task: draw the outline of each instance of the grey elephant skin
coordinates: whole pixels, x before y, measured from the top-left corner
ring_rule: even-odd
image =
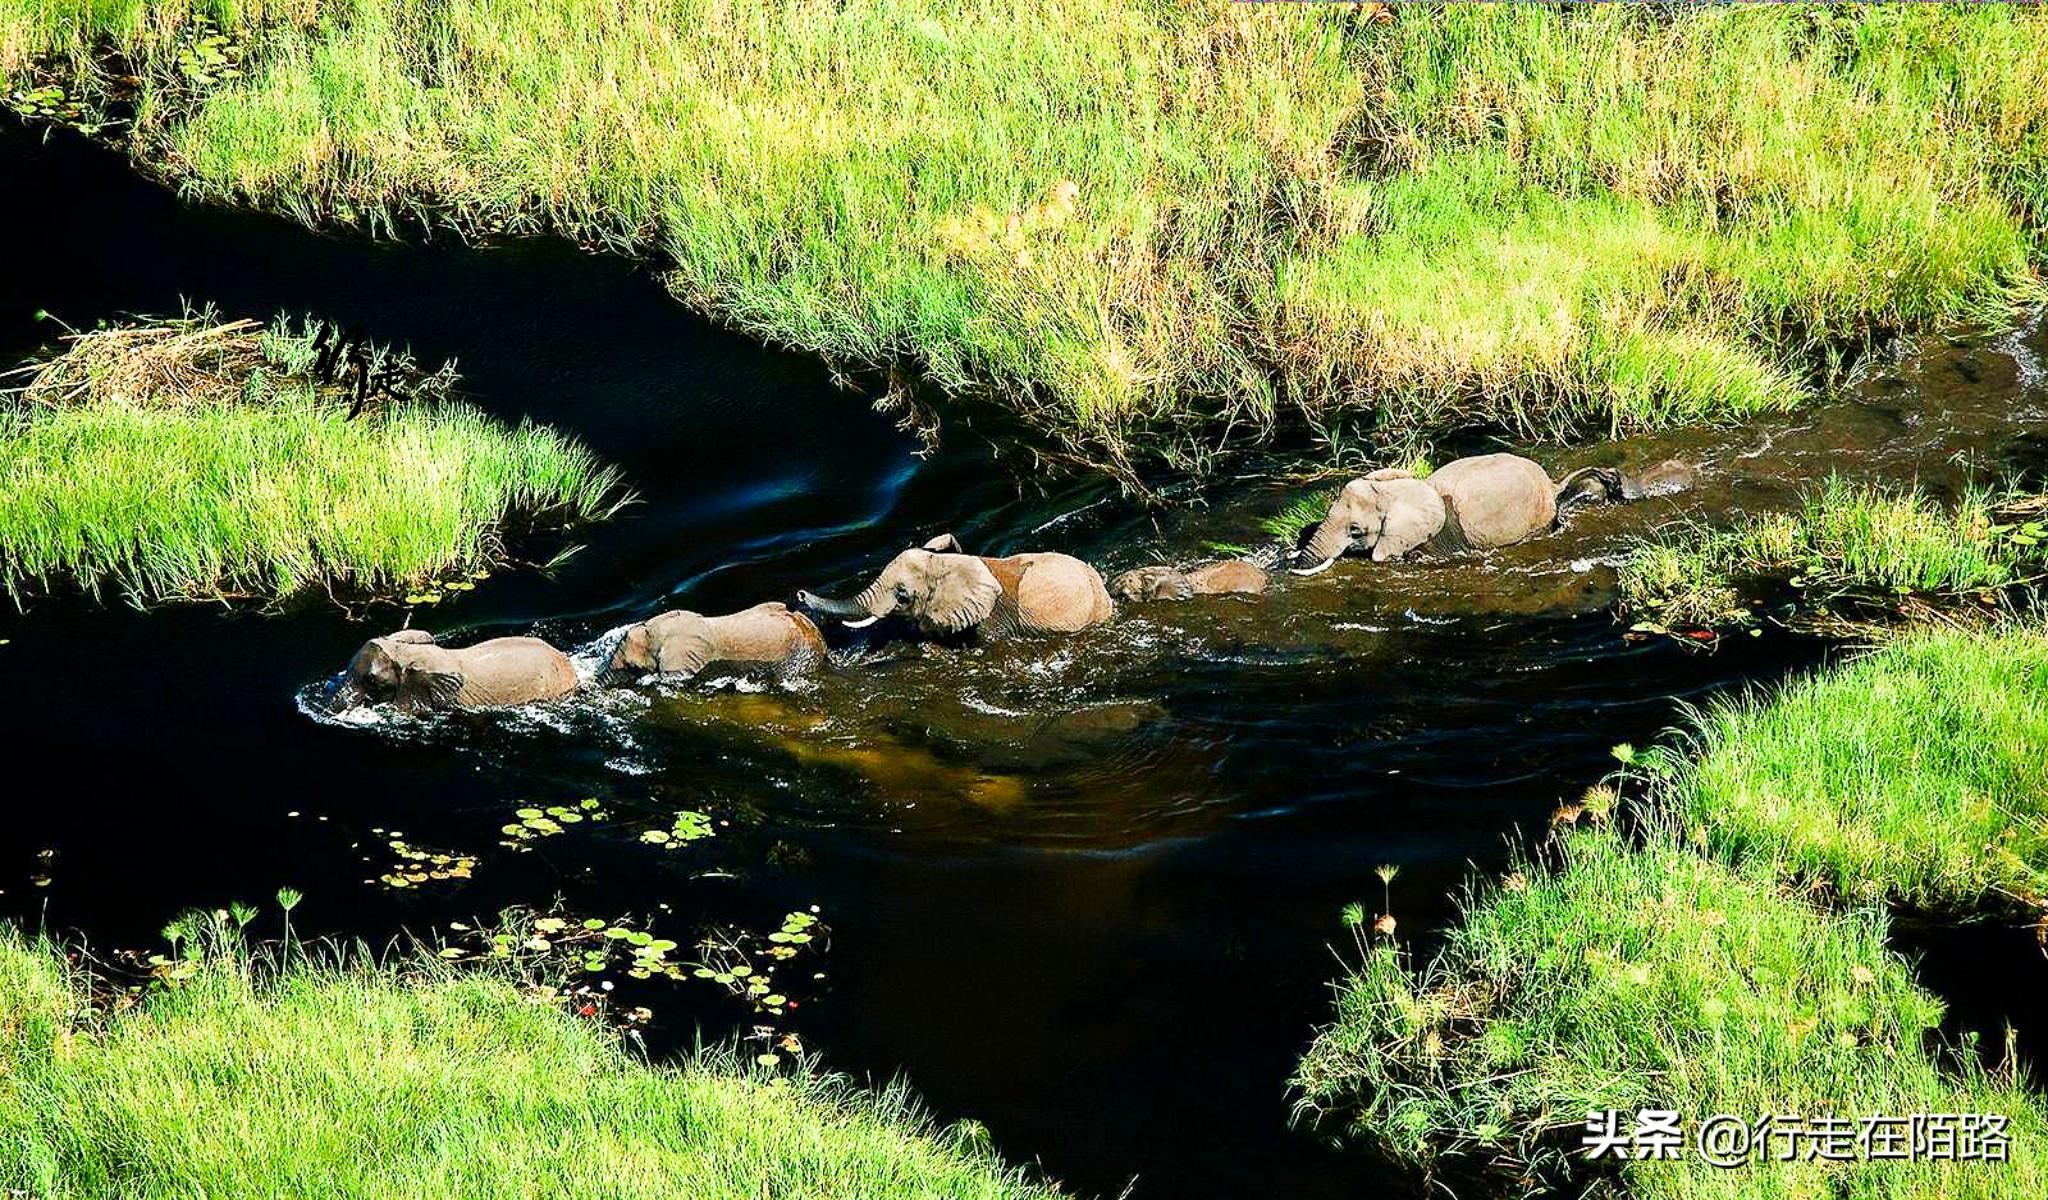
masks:
[[[998,558],[967,555],[949,533],[896,556],[871,583],[851,598],[833,599],[803,591],[798,598],[807,608],[838,617],[856,629],[889,616],[908,616],[926,634],[956,634],[973,629],[987,635],[1073,633],[1110,620],[1115,609],[1101,575],[1088,563],[1061,553],[1027,553]]]
[[[512,705],[560,698],[576,690],[579,683],[574,667],[562,652],[540,639],[528,637],[496,638],[460,650],[436,645],[431,634],[420,630],[404,630],[367,641],[351,660],[332,705],[337,709],[387,701],[406,711]]]
[[[1212,595],[1260,595],[1269,588],[1270,578],[1267,572],[1255,564],[1241,559],[1201,563],[1184,569],[1166,564],[1132,569],[1119,574],[1110,584],[1110,592],[1115,599],[1128,602],[1177,601]]]
[[[1405,470],[1385,469],[1347,483],[1299,553],[1295,574],[1314,574],[1326,569],[1347,551],[1361,550],[1380,563],[1423,549],[1443,553],[1467,549],[1487,550],[1516,543],[1552,528],[1561,504],[1584,500],[1628,500],[1685,490],[1693,485],[1693,471],[1682,464],[1666,461],[1639,479],[1608,468],[1588,468],[1554,484],[1540,464],[1516,455],[1501,453],[1457,459],[1420,480]]]
[[[766,602],[735,613],[710,617],[686,610],[671,610],[627,629],[612,652],[605,671],[607,680],[629,672],[650,673],[668,679],[686,681],[717,669],[785,676],[807,671],[825,660],[829,651],[817,626],[807,617],[778,602]]]

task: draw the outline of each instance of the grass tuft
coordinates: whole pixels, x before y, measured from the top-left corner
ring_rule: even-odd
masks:
[[[1763,581],[1792,585],[1822,605],[1841,600],[1862,604],[1893,604],[1908,596],[1944,600],[1993,593],[2048,569],[2048,529],[2041,524],[2045,498],[1972,489],[1947,508],[1916,491],[1860,484],[1832,475],[1819,487],[1808,492],[1796,513],[1749,515],[1727,530],[1694,524],[1636,544],[1619,568],[1618,585],[1623,605],[1674,626],[1709,626],[1750,620],[1740,601],[1743,587]]]
[[[149,992],[137,1006],[107,1015],[55,949],[0,931],[0,1186],[43,1197],[152,1196],[419,1196],[824,1197],[1035,1197],[1055,1194],[924,1118],[900,1088],[866,1094],[840,1078],[770,1077],[721,1052],[701,1053],[681,1069],[653,1067],[629,1056],[605,1029],[533,1001],[507,977],[420,964],[403,970],[308,961],[214,960],[174,988]]]
[[[1699,715],[1696,734],[1701,750],[1697,762],[1681,766],[1666,799],[1680,820],[1701,829],[1718,851],[1736,860],[1758,860],[1859,903],[1889,902],[1954,914],[2018,905],[2034,911],[2048,906],[2048,638],[2036,629],[1985,635],[1942,630],[1901,639],[1832,672],[1795,682],[1773,697],[1717,704]]]
[[[0,584],[17,603],[70,580],[96,597],[111,588],[138,605],[163,600],[249,596],[282,597],[320,588],[377,594],[492,568],[501,562],[500,529],[513,519],[596,520],[616,510],[619,477],[574,441],[529,423],[512,430],[465,404],[432,400],[453,379],[450,373],[427,377],[410,400],[354,411],[342,391],[310,374],[312,327],[254,328],[192,320],[86,335],[55,360],[37,368],[20,398],[0,409]]]

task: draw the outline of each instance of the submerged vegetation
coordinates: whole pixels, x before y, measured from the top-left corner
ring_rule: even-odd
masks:
[[[515,517],[593,521],[618,504],[619,478],[573,441],[531,424],[512,430],[473,408],[442,398],[452,374],[421,376],[400,358],[363,350],[357,378],[400,381],[401,398],[335,384],[321,330],[316,326],[221,324],[197,317],[75,336],[64,354],[32,369],[26,389],[0,408],[0,583],[16,601],[69,580],[96,595],[113,588],[134,602],[236,596],[282,597],[320,587],[378,594],[489,570],[502,561],[500,530]]]
[[[1861,484],[1833,475],[1806,495],[1798,511],[1745,516],[1728,529],[1691,524],[1635,546],[1620,567],[1618,583],[1623,604],[1635,613],[1653,615],[1665,625],[1705,627],[1753,621],[1742,594],[1756,584],[1791,585],[1824,609],[1830,604],[1898,609],[1902,603],[1967,600],[1996,608],[2001,590],[2033,581],[2048,568],[2048,497],[1972,489],[1947,507],[1916,491]]]
[[[631,1057],[606,1028],[535,999],[507,974],[421,962],[403,969],[316,961],[295,950],[279,958],[237,950],[179,964],[174,986],[152,988],[135,1004],[105,1004],[58,951],[0,931],[0,1187],[36,1196],[203,1195],[214,1197],[559,1195],[759,1197],[1035,1197],[1056,1194],[929,1122],[899,1088],[871,1095],[841,1079],[751,1070],[726,1053],[703,1052],[682,1068],[655,1068]]]
[[[1307,1111],[1342,1111],[1351,1127],[1402,1159],[1429,1168],[1454,1155],[1479,1156],[1495,1169],[1550,1179],[1582,1155],[1589,1110],[1620,1110],[1626,1136],[1640,1108],[1676,1110],[1690,1139],[1711,1114],[1731,1114],[1746,1124],[1777,1114],[1848,1119],[1908,1113],[1994,1113],[2006,1117],[2007,1162],[1774,1160],[1783,1137],[1731,1168],[1706,1163],[1692,1143],[1680,1160],[1635,1159],[1617,1164],[1629,1194],[1644,1200],[1720,1197],[1977,1197],[2019,1200],[2048,1190],[2048,1109],[2005,1069],[1987,1072],[1970,1054],[1927,1049],[1943,1010],[1885,943],[1885,919],[1872,909],[1835,915],[1787,892],[1767,869],[1734,868],[1658,833],[1640,848],[1612,830],[1588,829],[1566,837],[1555,868],[1524,860],[1504,882],[1478,888],[1433,963],[1418,972],[1394,944],[1363,937],[1363,964],[1339,989],[1337,1023],[1318,1036],[1295,1080]]]
[[[2048,14],[2002,7],[1609,8],[1170,5],[1138,0],[875,0],[762,7],[681,0],[90,0],[0,0],[0,88],[46,117],[132,98],[131,149],[190,193],[286,211],[308,222],[391,227],[417,219],[485,232],[549,231],[667,263],[677,296],[766,340],[1005,404],[1044,434],[1099,462],[1156,454],[1195,465],[1228,432],[1310,427],[1340,445],[1413,443],[1480,424],[1531,437],[1729,417],[1790,405],[1872,334],[1960,318],[2004,319],[2015,299],[2036,295],[2048,185],[2048,93],[2036,85]]]

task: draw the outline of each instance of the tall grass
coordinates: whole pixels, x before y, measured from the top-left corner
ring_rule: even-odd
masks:
[[[1793,584],[1819,601],[1895,601],[1901,597],[1952,598],[1999,589],[2039,574],[2048,564],[2048,538],[2041,527],[2042,498],[1973,487],[1947,507],[1918,491],[1851,481],[1834,475],[1806,493],[1797,512],[1747,515],[1725,530],[1692,524],[1634,545],[1618,571],[1618,586],[1623,605],[1676,625],[1712,625],[1749,619],[1739,600],[1743,586],[1763,580]]]
[[[886,0],[758,5],[672,0],[0,0],[0,72],[92,86],[84,49],[105,38],[140,66],[136,157],[195,194],[285,210],[307,221],[387,226],[415,216],[476,230],[549,230],[667,263],[677,296],[756,335],[852,366],[890,367],[1005,404],[1049,435],[1102,458],[1181,453],[1232,430],[1304,422],[1332,437],[1409,443],[1478,423],[1537,437],[1726,417],[1794,404],[1841,353],[1877,331],[2004,315],[2014,300],[2036,295],[2048,182],[2048,98],[2037,84],[2048,15],[1999,7],[1402,8],[1384,24],[1349,8],[1103,0]],[[241,76],[194,67],[189,48],[216,26],[236,41]]]
[[[516,519],[593,520],[608,514],[617,504],[618,476],[582,447],[549,429],[523,424],[514,430],[459,402],[397,404],[355,416],[311,382],[257,367],[226,380],[225,397],[184,401],[133,391],[107,392],[62,405],[21,402],[0,409],[0,584],[18,604],[30,594],[74,583],[97,597],[112,589],[136,604],[169,599],[238,596],[279,597],[318,588],[379,593],[491,568],[502,559],[501,528]],[[66,364],[45,366],[43,379]]]
[[[631,1057],[601,1028],[530,1000],[507,978],[420,965],[400,971],[356,964],[214,962],[172,990],[151,992],[139,1006],[107,1016],[55,950],[0,931],[0,1186],[40,1197],[189,1196],[265,1198],[281,1196],[428,1197],[575,1196],[731,1198],[1035,1197],[1055,1194],[929,1123],[899,1089],[870,1095],[838,1079],[767,1078],[720,1054],[703,1054],[680,1068],[653,1067]]]
[[[1785,893],[1771,872],[1733,868],[1660,835],[1639,849],[1611,831],[1572,833],[1555,868],[1524,860],[1505,882],[1477,888],[1435,960],[1420,970],[1387,941],[1361,940],[1362,966],[1339,987],[1337,1021],[1317,1037],[1295,1080],[1305,1113],[1333,1118],[1401,1159],[1433,1169],[1461,1159],[1515,1178],[1559,1184],[1577,1159],[1589,1109],[1621,1109],[1625,1133],[1639,1108],[1675,1109],[1690,1132],[1721,1112],[1751,1122],[1776,1114],[1849,1118],[1920,1112],[1996,1112],[2010,1118],[2011,1158],[2005,1163],[1758,1161],[1730,1170],[1707,1165],[1690,1143],[1681,1161],[1635,1160],[1619,1166],[1626,1193],[1642,1200],[1711,1198],[2034,1198],[2048,1188],[2048,1108],[2005,1072],[1987,1073],[1970,1057],[1927,1049],[1943,1009],[1886,946],[1884,918],[1872,909],[1833,915]]]
[[[2037,629],[1986,635],[1947,631],[1906,638],[1832,672],[1795,682],[1773,697],[1714,705],[1698,717],[1698,760],[1681,767],[1664,801],[1727,858],[1759,861],[1857,902],[1892,902],[1952,913],[2017,906],[2033,910],[2048,907],[2048,638]]]

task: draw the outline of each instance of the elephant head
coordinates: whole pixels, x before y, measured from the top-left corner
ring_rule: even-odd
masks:
[[[716,644],[708,621],[698,613],[676,610],[630,626],[616,644],[599,677],[601,682],[609,684],[625,673],[679,675],[692,678],[716,657]]]
[[[331,706],[335,710],[366,704],[393,702],[402,708],[415,709],[443,706],[453,702],[464,681],[449,652],[434,644],[432,634],[412,628],[369,640],[356,652],[335,692]]]
[[[1308,565],[1291,568],[1294,574],[1311,575],[1326,569],[1347,551],[1355,548],[1369,551],[1373,562],[1383,562],[1403,555],[1430,541],[1443,529],[1447,518],[1444,500],[1428,482],[1408,477],[1357,479],[1346,485],[1299,553],[1298,560]]]
[[[812,609],[841,618],[851,628],[861,628],[890,615],[907,615],[929,632],[958,633],[982,623],[993,613],[1003,591],[993,572],[981,558],[957,552],[958,542],[949,534],[898,554],[871,583],[851,598],[835,599],[799,592],[800,602]]]

